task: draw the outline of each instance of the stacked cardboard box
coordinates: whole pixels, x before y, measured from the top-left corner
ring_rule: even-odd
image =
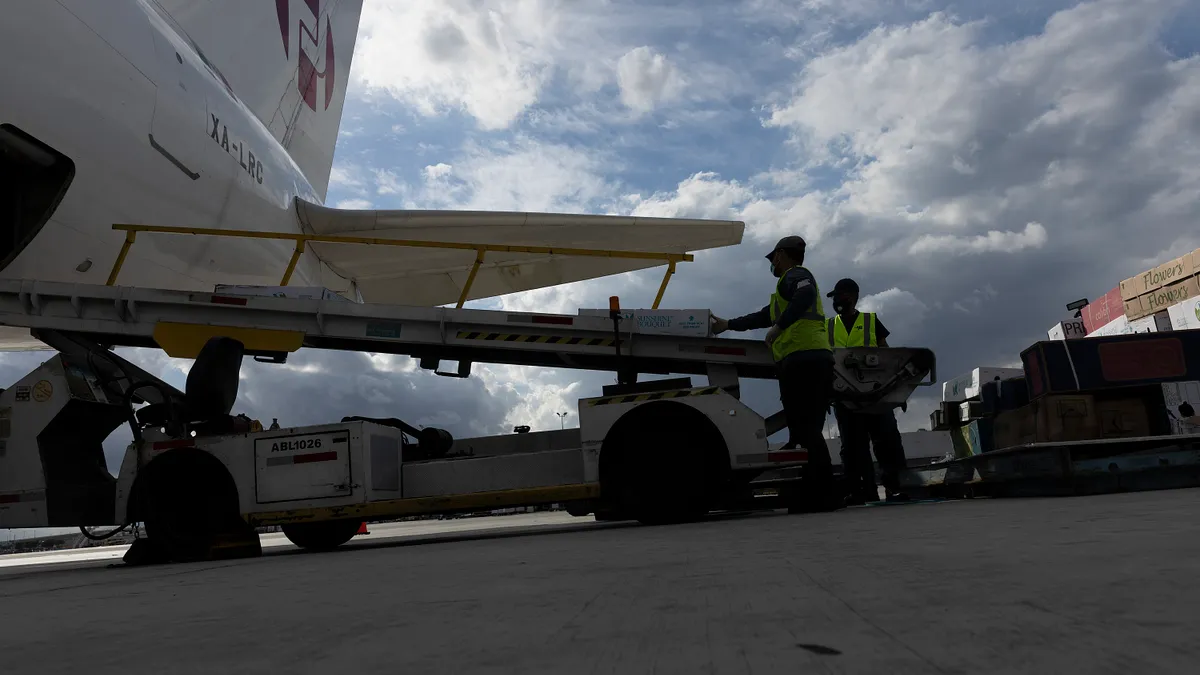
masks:
[[[1169,308],[1168,313],[1173,330],[1183,330],[1200,329],[1200,297],[1195,297],[1174,305]]]
[[[943,383],[942,403],[954,403],[968,401],[981,398],[982,388],[986,382],[1009,379],[1023,376],[1024,372],[1022,368],[1010,368],[980,367]]]
[[[1145,401],[1135,397],[1101,399],[1089,394],[1048,395],[1017,409],[999,413],[994,419],[993,441],[997,449],[1013,447],[1033,443],[1057,442],[1136,437],[1150,435],[1150,420]]]
[[[1069,319],[1060,321],[1048,330],[1048,337],[1052,340],[1064,340],[1081,338],[1087,336],[1087,331],[1083,321],[1080,319]]]
[[[1088,335],[1090,336],[1113,323],[1126,321],[1124,313],[1124,305],[1121,295],[1121,289],[1119,286],[1112,289],[1083,308],[1081,313],[1081,317]]]
[[[1007,385],[1009,390],[1018,388],[1024,390],[1024,384],[1019,379],[1023,372],[1020,368],[979,367],[943,383],[942,406],[931,415],[931,428],[949,430],[955,457],[962,458],[989,452],[994,448],[991,417],[999,406],[1000,396],[999,385]]]
[[[1170,307],[1200,296],[1200,277],[1195,276],[1200,269],[1200,248],[1125,280],[1119,286],[1126,318],[1132,322],[1162,312],[1168,312]]]
[[[1193,381],[1166,383],[1162,384],[1163,397],[1172,434],[1200,434],[1200,382]]]

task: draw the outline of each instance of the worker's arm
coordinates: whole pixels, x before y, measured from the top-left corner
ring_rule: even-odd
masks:
[[[877,346],[882,347],[889,347],[886,339],[890,334],[890,332],[881,322],[876,314],[874,323],[875,333],[875,338]]]
[[[770,312],[769,305],[747,315],[727,320],[727,329],[734,331],[746,331],[771,327]]]
[[[815,287],[815,280],[807,269],[800,267],[795,267],[788,271],[781,282],[779,291],[789,304],[776,320],[775,325],[781,330],[785,329],[810,312],[816,300]]]

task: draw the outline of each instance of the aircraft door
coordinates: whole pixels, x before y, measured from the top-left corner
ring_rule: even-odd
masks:
[[[150,144],[170,162],[185,180],[198,181],[207,173],[204,160],[207,143],[211,143],[206,96],[209,84],[204,80],[209,77],[206,66],[186,39],[175,33],[161,17],[151,17],[158,70],[155,74],[157,89]]]

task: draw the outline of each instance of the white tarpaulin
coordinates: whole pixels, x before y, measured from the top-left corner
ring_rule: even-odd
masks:
[[[346,210],[328,208],[297,200],[298,215],[305,231],[312,234],[470,244],[474,246],[518,246],[583,249],[599,251],[682,254],[740,244],[745,223],[734,221],[505,212]],[[364,302],[432,306],[457,302],[476,258],[475,250],[426,248],[312,242],[310,248],[338,274],[357,283]],[[503,251],[487,253],[466,299],[485,298],[665,265],[666,260],[638,259]]]

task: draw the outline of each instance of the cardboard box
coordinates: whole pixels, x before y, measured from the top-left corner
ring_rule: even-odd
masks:
[[[949,431],[955,458],[965,458],[985,453],[994,450],[994,422],[990,419],[978,419],[960,427],[954,428]]]
[[[1191,298],[1168,308],[1168,314],[1171,324],[1173,330],[1181,330],[1200,329],[1200,297]]]
[[[1124,398],[1126,399],[1097,400],[1095,404],[1096,415],[1099,423],[1099,438],[1121,438],[1142,437],[1151,435],[1150,419],[1145,400],[1138,398]]]
[[[1000,412],[1017,409],[1029,403],[1028,389],[1025,377],[997,381],[985,382],[981,388],[981,402],[984,416],[991,417]]]
[[[1081,316],[1086,329],[1089,334],[1108,324],[1119,316],[1124,316],[1124,308],[1120,286],[1112,289],[1082,309]]]
[[[1168,311],[1160,311],[1153,315],[1155,322],[1157,332],[1168,332],[1174,330],[1170,316]]]
[[[1162,383],[1162,391],[1169,424],[1172,434],[1200,434],[1200,381],[1182,381],[1184,382]]]
[[[333,291],[322,287],[263,286],[241,285],[226,285],[222,284],[215,287],[214,293],[236,296],[267,297],[282,297],[296,299],[308,299],[335,300],[349,302],[353,301],[339,295]]]
[[[943,383],[943,402],[959,402],[979,398],[982,392],[982,385],[988,381],[1009,379],[1023,376],[1024,372],[1022,368],[1005,368],[981,367]]]
[[[1154,315],[1149,315],[1136,320],[1128,322],[1129,333],[1139,333],[1158,332],[1158,324]]]
[[[1125,301],[1125,315],[1131,321],[1136,320],[1160,311],[1169,311],[1170,307],[1192,298],[1200,297],[1200,278],[1193,276],[1178,282],[1164,286],[1147,294],[1134,299]]]
[[[1087,332],[1082,319],[1071,319],[1058,322],[1048,332],[1048,337],[1052,340],[1074,339],[1086,337]]]
[[[1094,397],[1090,395],[1051,395],[1018,409],[1001,413],[994,418],[993,431],[995,448],[1000,449],[1033,443],[1072,441],[1093,439],[1099,437],[1100,430]]]
[[[1151,435],[1151,423],[1145,399],[1128,397],[1104,399],[1088,394],[1051,395],[1016,410],[1000,413],[994,419],[994,440],[996,449],[1032,443],[1079,441],[1112,438],[1142,437]]]
[[[1088,334],[1088,337],[1097,337],[1127,334],[1131,332],[1128,320],[1123,314],[1106,324],[1097,328]]]
[[[1178,283],[1186,278],[1194,275],[1197,271],[1195,264],[1198,251],[1193,251],[1121,282],[1121,295],[1123,300],[1129,300],[1150,293],[1163,287]]]
[[[635,321],[635,329],[637,333],[697,337],[709,337],[711,329],[711,310],[626,309],[621,312],[621,330],[627,330],[629,320]],[[589,309],[579,309],[579,316],[609,316],[609,310]]]

